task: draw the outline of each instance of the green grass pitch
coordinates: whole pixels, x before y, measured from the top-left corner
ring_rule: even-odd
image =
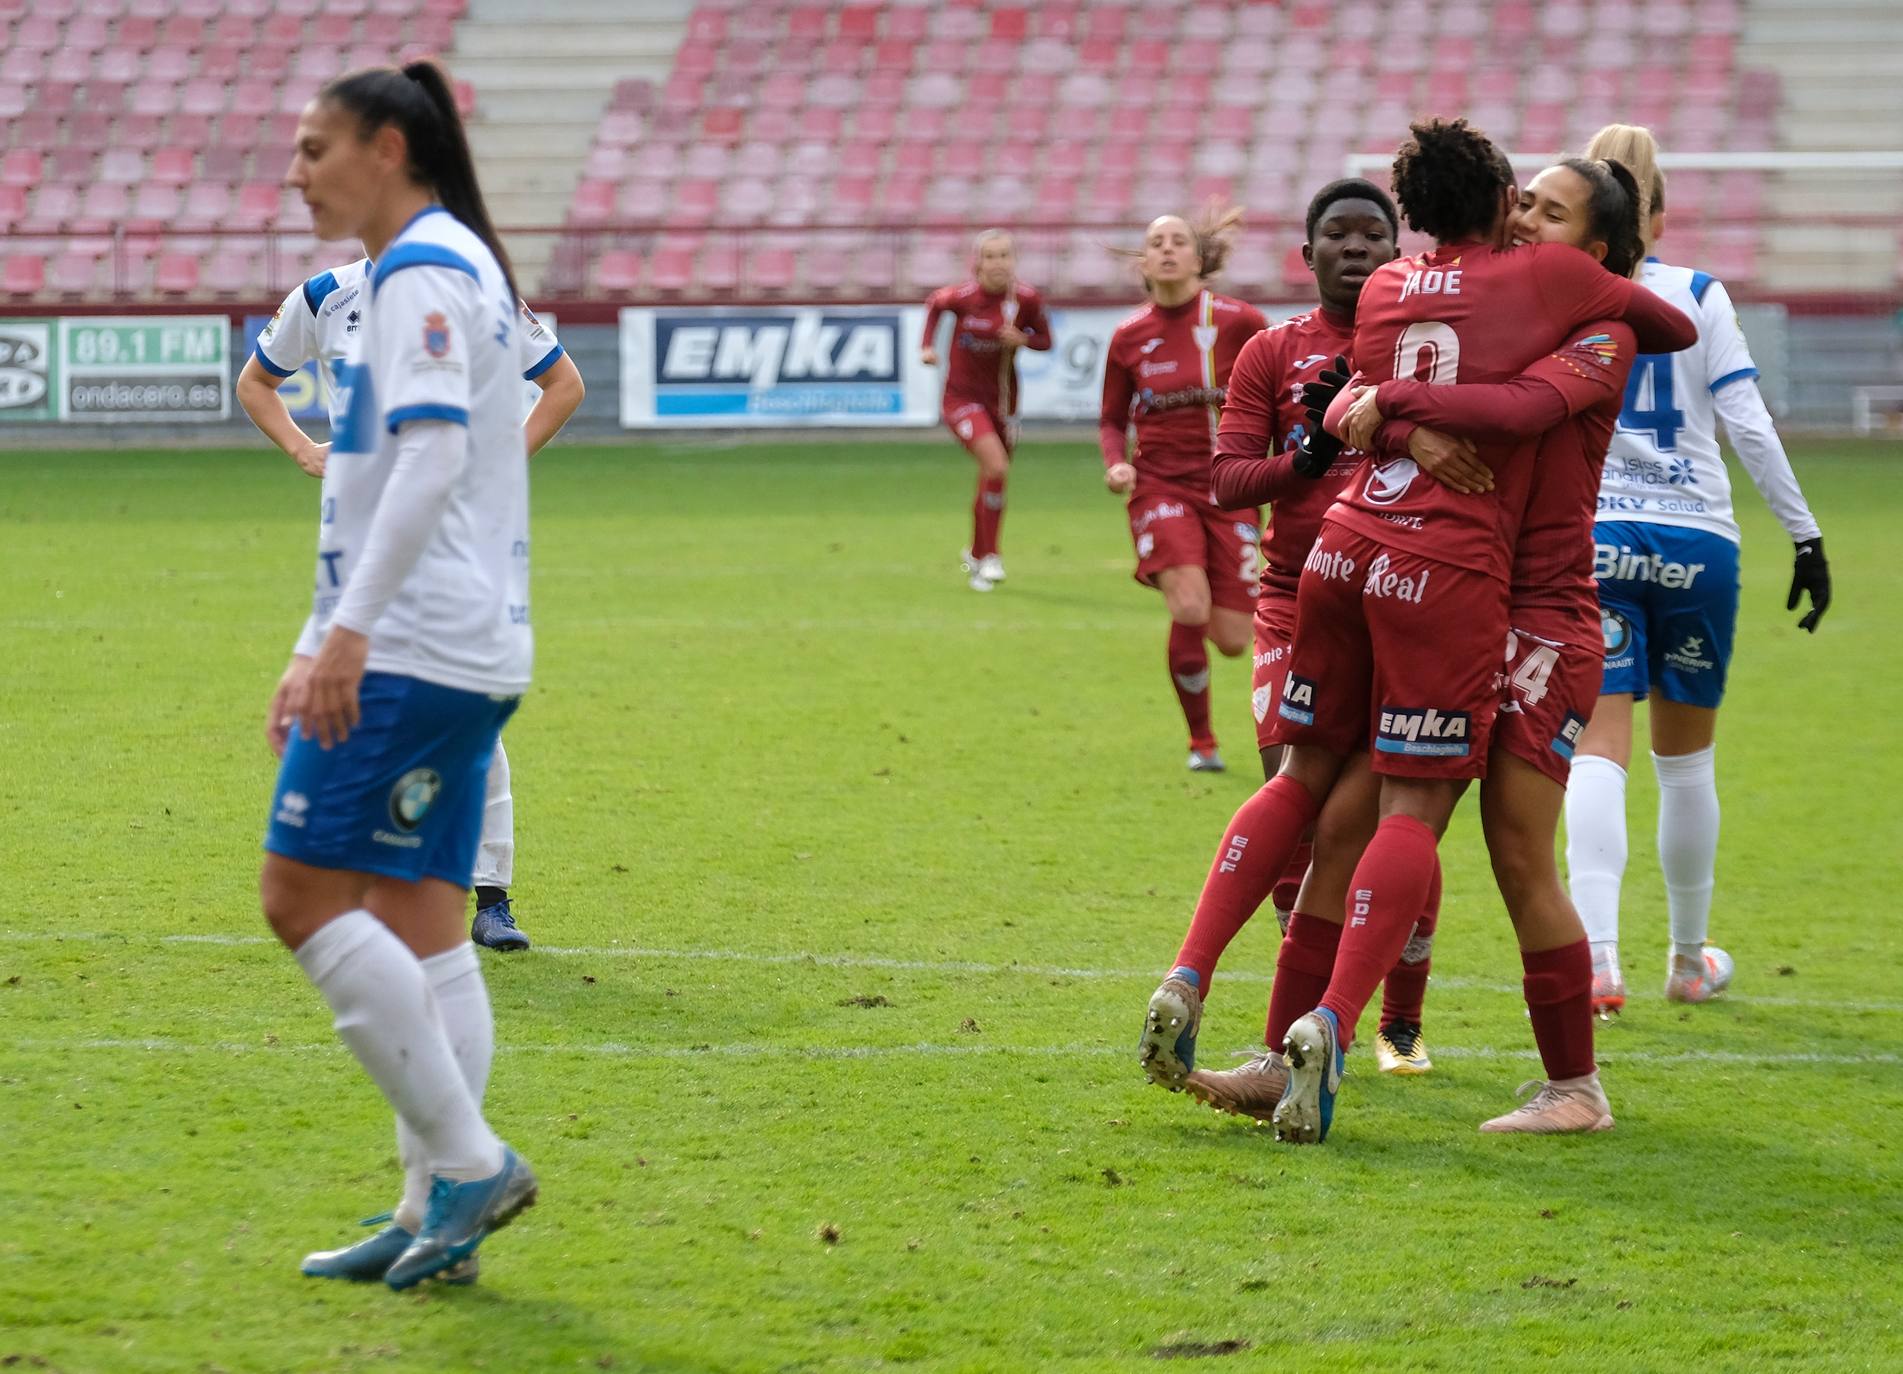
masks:
[[[1028,444],[1018,462],[1004,535],[1010,582],[978,597],[954,567],[969,515],[971,468],[948,443],[557,448],[534,467],[538,682],[508,734],[518,804],[518,910],[539,949],[486,963],[500,1033],[489,1115],[542,1173],[543,1203],[486,1247],[480,1287],[404,1294],[304,1281],[295,1265],[396,1199],[390,1117],[256,911],[257,849],[272,772],[261,714],[304,611],[317,488],[272,454],[0,453],[0,1366],[70,1371],[1115,1370],[1197,1355],[1222,1370],[1893,1370],[1903,1367],[1896,1284],[1903,1206],[1898,678],[1903,664],[1900,462],[1895,446],[1800,444],[1796,463],[1827,533],[1839,600],[1813,639],[1783,609],[1790,548],[1742,479],[1746,558],[1743,624],[1718,750],[1725,819],[1713,937],[1738,958],[1734,995],[1696,1011],[1663,1004],[1664,905],[1650,838],[1657,788],[1636,769],[1624,937],[1635,1002],[1599,1045],[1619,1128],[1595,1139],[1483,1139],[1473,1129],[1535,1072],[1510,936],[1466,806],[1446,844],[1447,897],[1427,1015],[1434,1074],[1385,1082],[1358,1053],[1329,1144],[1304,1151],[1143,1083],[1132,1050],[1145,1000],[1173,952],[1224,821],[1254,785],[1245,661],[1218,666],[1214,702],[1232,773],[1189,776],[1156,597],[1130,583],[1127,528],[1087,445]],[[1201,1055],[1217,1065],[1258,1039],[1276,932],[1266,919],[1244,932],[1217,978]]]

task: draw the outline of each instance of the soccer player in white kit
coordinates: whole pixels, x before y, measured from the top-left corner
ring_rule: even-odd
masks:
[[[1599,585],[1606,656],[1602,695],[1577,746],[1566,801],[1570,889],[1591,941],[1594,969],[1593,1006],[1603,1016],[1622,1009],[1627,996],[1617,951],[1619,895],[1627,857],[1625,797],[1634,701],[1650,697],[1651,756],[1660,788],[1658,850],[1667,892],[1671,946],[1664,996],[1675,1002],[1705,1002],[1728,987],[1734,963],[1725,951],[1706,945],[1720,821],[1714,764],[1715,723],[1733,642],[1739,591],[1739,533],[1715,427],[1719,418],[1752,481],[1796,545],[1787,609],[1795,610],[1807,592],[1812,606],[1798,624],[1812,633],[1830,602],[1831,585],[1822,540],[1754,380],[1759,376],[1725,287],[1708,274],[1646,258],[1636,278],[1697,322],[1700,340],[1682,353],[1638,357],[1603,473],[1595,529],[1595,576]],[[1585,156],[1617,159],[1632,170],[1647,202],[1647,248],[1661,232],[1665,185],[1652,135],[1640,126],[1611,125],[1593,137]]]
[[[533,1170],[491,1130],[480,1108],[494,1046],[493,1020],[479,964],[461,924],[481,826],[485,778],[499,733],[529,685],[534,645],[529,620],[527,458],[521,424],[519,297],[487,213],[446,74],[428,62],[358,72],[329,83],[301,114],[287,184],[300,191],[322,239],[359,238],[373,261],[360,329],[338,371],[340,420],[324,470],[313,610],[267,711],[267,732],[284,756],[271,802],[260,891],[264,915],[331,1008],[338,1033],[395,1109],[406,1188],[389,1226],[354,1246],[305,1258],[306,1275],[411,1286],[427,1278],[471,1279],[478,1245],[537,1199]]]
[[[323,373],[333,435],[341,421],[336,370],[361,326],[372,261],[365,259],[317,274],[292,290],[263,330],[237,381],[237,398],[259,429],[311,476],[322,477],[330,444],[316,442],[297,424],[277,392],[305,363],[314,361]],[[502,951],[526,950],[531,941],[516,923],[509,891],[513,876],[514,840],[511,780],[507,755],[499,741],[486,782],[483,828],[474,875],[476,910],[470,934],[476,944]],[[525,445],[531,457],[553,438],[579,406],[586,392],[582,377],[549,328],[522,301],[517,333],[523,378],[538,387],[535,402],[524,423]]]

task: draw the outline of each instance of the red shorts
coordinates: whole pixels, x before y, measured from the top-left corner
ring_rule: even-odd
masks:
[[[975,453],[975,445],[987,436],[996,436],[1001,440],[1008,455],[1014,448],[1019,433],[1016,419],[1001,416],[981,401],[961,401],[947,395],[942,402],[941,419],[964,446]]]
[[[1326,520],[1300,579],[1294,640],[1272,734],[1274,743],[1317,745],[1342,756],[1367,747],[1376,773],[1425,778],[1484,777],[1490,737],[1499,705],[1507,615],[1507,587],[1485,575],[1393,550]]]
[[[1604,658],[1603,643],[1581,642],[1570,626],[1536,615],[1523,625],[1515,625],[1508,637],[1506,681],[1493,747],[1511,752],[1563,787],[1568,783],[1572,756],[1602,687]]]
[[[1171,567],[1204,567],[1208,579],[1212,606],[1248,613],[1253,609],[1258,591],[1260,527],[1258,510],[1224,511],[1185,488],[1140,479],[1126,506],[1138,562],[1133,577],[1144,585],[1155,586],[1158,573]]]
[[[1258,600],[1254,615],[1254,646],[1251,702],[1257,728],[1258,749],[1264,749],[1274,744],[1275,704],[1288,667],[1295,615],[1295,598],[1287,594],[1266,592]]]

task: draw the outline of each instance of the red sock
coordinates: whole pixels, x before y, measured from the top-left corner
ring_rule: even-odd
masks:
[[[1005,482],[1003,478],[989,479],[981,477],[973,506],[974,528],[971,550],[974,559],[998,553],[1000,528],[1005,504]]]
[[[1409,815],[1391,815],[1380,822],[1352,876],[1346,907],[1347,919],[1328,991],[1318,1004],[1336,1014],[1344,1045],[1352,1040],[1355,1026],[1367,1002],[1400,955],[1415,921],[1425,908],[1437,862],[1437,837],[1429,827]]]
[[[1524,973],[1523,988],[1535,1038],[1548,1080],[1580,1078],[1595,1071],[1591,1001],[1592,966],[1589,941],[1582,939],[1572,944],[1548,951],[1522,952]]]
[[[1209,699],[1209,666],[1204,627],[1186,625],[1172,621],[1168,639],[1168,660],[1172,681],[1188,726],[1191,749],[1210,750],[1217,746],[1211,733]]]
[[[1432,879],[1426,908],[1418,919],[1399,959],[1384,980],[1380,1024],[1384,1026],[1398,1020],[1422,1025],[1424,997],[1431,970],[1432,939],[1437,928],[1441,891],[1441,872],[1437,861]]]
[[[1219,848],[1175,964],[1197,971],[1201,991],[1207,996],[1213,972],[1222,952],[1267,896],[1275,880],[1286,867],[1288,858],[1314,819],[1318,807],[1306,788],[1291,779],[1276,777],[1257,791],[1235,814]]]
[[[1312,858],[1312,844],[1305,839],[1298,847],[1282,877],[1276,884],[1271,894],[1276,910],[1292,912],[1295,908],[1301,886]]]
[[[1293,917],[1279,953],[1268,1008],[1264,1043],[1271,1049],[1281,1050],[1292,1022],[1316,1007],[1325,993],[1332,974],[1343,927],[1316,916],[1297,912]]]

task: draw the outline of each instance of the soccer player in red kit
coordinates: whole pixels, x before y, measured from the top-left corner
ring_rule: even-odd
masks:
[[[955,320],[941,413],[944,422],[979,464],[979,483],[973,509],[973,536],[961,559],[973,591],[989,591],[1006,576],[999,552],[999,532],[1005,505],[1006,475],[1017,432],[1017,383],[1014,358],[1019,348],[1043,351],[1052,347],[1052,336],[1040,293],[1017,279],[1015,251],[1010,234],[993,228],[980,234],[973,247],[973,281],[941,288],[928,298],[920,360],[928,367],[939,362],[934,340],[941,317],[949,311]]]
[[[1417,423],[1474,440],[1510,441],[1542,435],[1514,557],[1511,580],[1506,690],[1482,787],[1481,813],[1492,865],[1522,952],[1525,996],[1547,1078],[1531,1102],[1481,1125],[1482,1131],[1545,1133],[1606,1130],[1614,1124],[1593,1063],[1590,995],[1576,977],[1586,933],[1557,872],[1554,843],[1573,751],[1593,708],[1602,675],[1603,645],[1593,565],[1593,533],[1600,475],[1637,349],[1628,325],[1600,320],[1509,383],[1440,386],[1398,379],[1367,390],[1348,415],[1343,435],[1387,456],[1418,434]],[[1639,187],[1625,167],[1575,158],[1546,169],[1524,189],[1508,228],[1515,242],[1570,243],[1625,277],[1642,255]]]
[[[1180,215],[1159,216],[1148,228],[1139,261],[1149,304],[1119,324],[1108,343],[1099,431],[1107,488],[1128,498],[1127,509],[1137,560],[1135,579],[1162,592],[1169,615],[1168,666],[1189,733],[1188,767],[1193,771],[1224,771],[1211,721],[1207,640],[1231,658],[1242,653],[1250,643],[1250,614],[1256,599],[1259,513],[1253,506],[1221,506],[1210,498],[1210,466],[1219,412],[1236,358],[1267,321],[1256,307],[1215,293],[1207,284],[1222,268],[1240,212],[1228,211],[1192,225]]]
[[[1484,772],[1506,624],[1511,552],[1526,498],[1530,444],[1481,453],[1499,481],[1495,490],[1464,495],[1421,475],[1414,459],[1363,463],[1326,518],[1301,580],[1291,661],[1277,708],[1276,740],[1288,745],[1279,774],[1238,812],[1220,851],[1237,856],[1213,869],[1172,978],[1195,991],[1209,966],[1210,936],[1234,929],[1280,875],[1352,751],[1371,742],[1373,767],[1381,776],[1380,823],[1354,869],[1330,976],[1278,974],[1273,997],[1321,1004],[1293,1021],[1285,1045],[1291,1081],[1275,1114],[1278,1138],[1307,1142],[1326,1138],[1340,1077],[1342,1047],[1376,985],[1402,951],[1438,872],[1437,839],[1468,781]],[[1433,252],[1378,268],[1362,291],[1355,331],[1355,353],[1372,383],[1400,373],[1442,382],[1507,380],[1591,319],[1629,317],[1659,352],[1686,346],[1694,335],[1684,316],[1563,245],[1495,249],[1512,187],[1511,169],[1490,142],[1462,121],[1416,124],[1395,162],[1395,186],[1411,227],[1437,239]]]

